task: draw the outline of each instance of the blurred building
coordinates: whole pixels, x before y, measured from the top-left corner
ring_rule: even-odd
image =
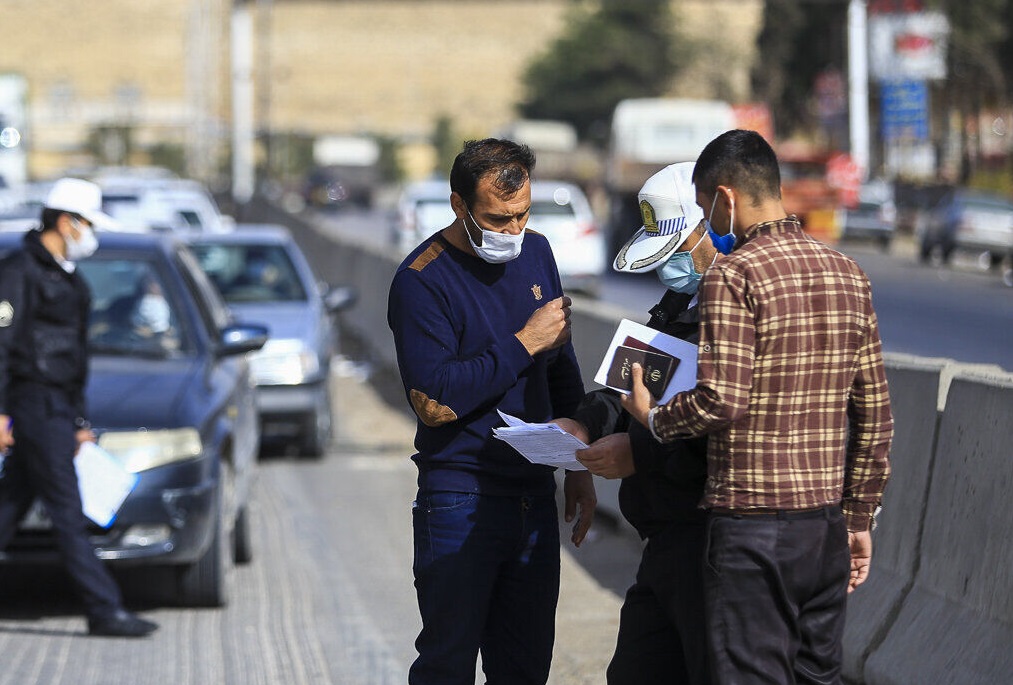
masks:
[[[487,135],[514,118],[514,105],[523,92],[520,77],[528,59],[542,51],[564,27],[570,0],[245,0],[255,25],[255,125],[259,133],[311,135],[355,133],[381,134],[408,143],[427,141],[439,116],[449,116],[460,135],[468,137]],[[228,169],[230,105],[229,90],[229,0],[111,0],[74,4],[63,0],[4,2],[5,35],[0,54],[0,73],[18,73],[27,79],[29,120],[22,138],[29,152],[29,173],[35,177],[49,176],[70,167],[106,163],[151,163],[176,151],[185,156],[188,174],[209,180]],[[682,33],[700,44],[698,64],[671,86],[673,96],[748,100],[749,72],[762,16],[763,0],[671,0]]]

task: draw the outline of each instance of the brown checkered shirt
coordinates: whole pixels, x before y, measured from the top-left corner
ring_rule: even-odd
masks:
[[[876,316],[873,310],[868,279],[855,262],[805,234],[794,217],[750,227],[738,248],[712,265],[704,276],[700,287],[701,315],[697,385],[652,412],[652,429],[662,442],[686,435],[710,434],[704,507],[802,509],[841,503],[851,531],[868,530],[888,478],[892,420]]]

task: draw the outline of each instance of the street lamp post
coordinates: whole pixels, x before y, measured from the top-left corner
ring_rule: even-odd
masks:
[[[863,181],[868,177],[870,161],[870,134],[868,85],[869,79],[868,66],[867,13],[866,0],[850,0],[848,10],[848,28],[849,128],[851,155]]]
[[[237,207],[244,207],[253,197],[255,183],[254,170],[254,141],[253,44],[253,24],[248,0],[235,0],[232,11],[231,26],[232,81],[232,198]]]

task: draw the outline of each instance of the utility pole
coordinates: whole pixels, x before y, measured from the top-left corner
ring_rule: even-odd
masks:
[[[858,169],[863,181],[868,177],[870,164],[870,135],[868,86],[869,80],[868,61],[867,14],[867,0],[850,0],[848,8],[848,35],[849,129],[851,156]]]
[[[234,0],[231,23],[232,81],[232,196],[237,208],[241,208],[251,200],[255,187],[254,164],[254,146],[253,49],[253,23],[248,0]]]

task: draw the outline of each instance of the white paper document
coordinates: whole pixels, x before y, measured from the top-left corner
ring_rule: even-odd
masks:
[[[571,470],[587,470],[575,457],[576,450],[587,448],[587,444],[553,424],[532,424],[500,411],[501,417],[507,426],[493,429],[493,436],[506,442],[532,463],[541,464]]]
[[[677,365],[673,374],[661,393],[656,399],[658,404],[665,404],[678,393],[695,387],[697,372],[697,345],[653,329],[627,319],[622,319],[606,352],[594,380],[601,385],[613,388],[625,394],[627,390],[608,382],[610,370],[616,357],[617,350],[621,348],[635,347],[642,350],[646,349],[674,357]]]
[[[139,481],[139,476],[126,471],[118,460],[93,442],[84,442],[81,446],[74,460],[84,514],[98,525],[105,528],[112,524],[123,502]]]

